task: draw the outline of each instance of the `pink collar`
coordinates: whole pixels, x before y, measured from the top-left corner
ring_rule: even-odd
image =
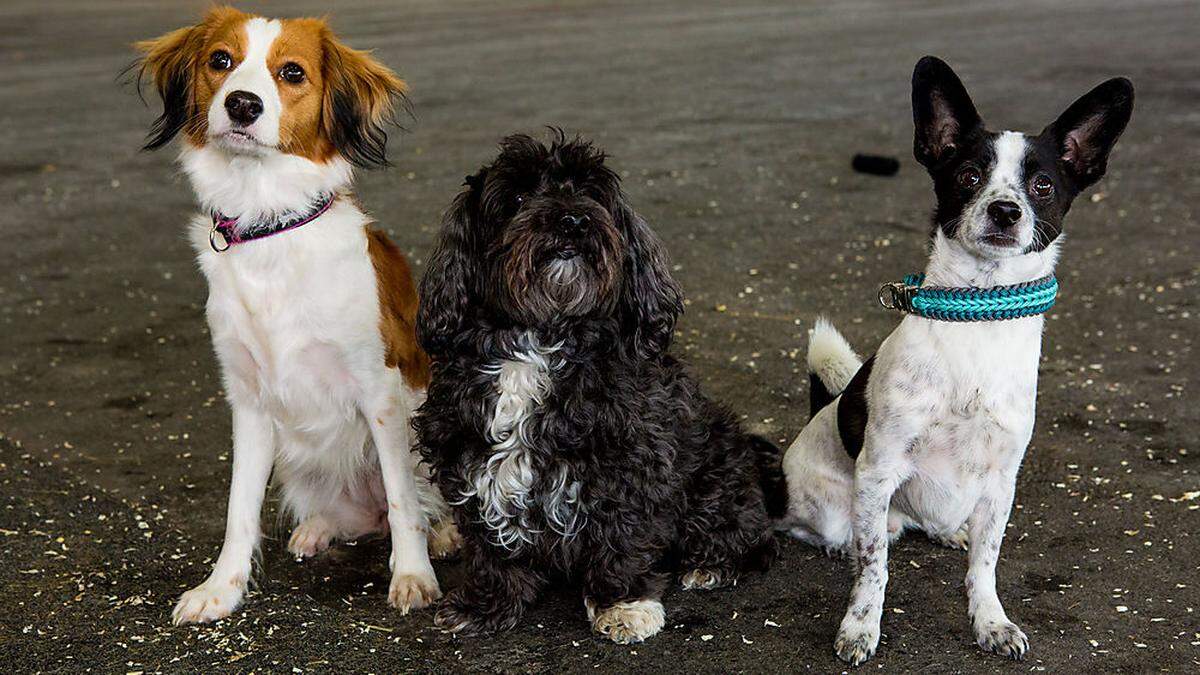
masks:
[[[270,236],[300,227],[315,220],[329,209],[337,198],[337,194],[328,194],[323,196],[306,211],[292,214],[280,220],[264,222],[238,228],[239,217],[231,218],[217,212],[212,213],[213,224],[209,234],[210,247],[218,253],[226,251],[234,245]]]

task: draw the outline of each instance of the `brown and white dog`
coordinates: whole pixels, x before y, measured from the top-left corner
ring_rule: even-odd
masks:
[[[430,364],[413,336],[418,297],[404,255],[369,221],[349,193],[354,168],[386,164],[384,127],[406,85],[367,53],[341,45],[322,19],[267,19],[224,7],[211,10],[200,23],[136,45],[143,55],[136,67],[153,82],[165,105],[145,147],[155,149],[182,134],[181,162],[206,214],[192,219],[189,231],[210,290],[206,313],[232,411],[233,467],[224,545],[208,580],[182,595],[172,614],[175,624],[210,621],[229,615],[242,602],[260,535],[260,511],[272,469],[283,506],[296,524],[287,549],[297,557],[313,556],[335,540],[391,531],[389,603],[405,612],[433,603],[441,595],[429,556],[450,553],[460,542],[444,501],[422,472],[411,449],[410,417],[425,395]]]

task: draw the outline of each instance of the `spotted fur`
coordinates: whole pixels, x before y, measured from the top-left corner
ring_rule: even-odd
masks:
[[[1025,634],[1009,620],[997,596],[995,572],[1020,465],[1033,430],[1043,319],[1041,315],[1006,321],[954,323],[907,315],[878,349],[869,369],[830,326],[819,323],[810,340],[810,365],[823,405],[785,454],[784,465],[789,491],[789,514],[780,523],[796,537],[827,550],[852,554],[858,567],[853,590],[834,645],[838,657],[855,666],[867,660],[877,649],[886,583],[888,542],[907,528],[920,529],[939,542],[959,547],[969,542],[968,609],[980,647],[1019,659],[1029,649]],[[1130,116],[1133,93],[1128,80],[1109,80],[1082,98],[1037,137],[986,131],[963,85],[944,62],[928,56],[917,64],[913,79],[916,158],[928,168],[937,196],[930,259],[924,274],[930,285],[987,287],[1031,281],[1053,272],[1059,253],[1062,217],[1079,191],[1099,178],[1110,150]]]

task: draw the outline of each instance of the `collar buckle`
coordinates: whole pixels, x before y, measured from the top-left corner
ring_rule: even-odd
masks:
[[[891,310],[896,310],[908,312],[912,312],[912,300],[918,288],[901,282],[891,282],[881,286],[878,295],[878,299],[882,307]]]

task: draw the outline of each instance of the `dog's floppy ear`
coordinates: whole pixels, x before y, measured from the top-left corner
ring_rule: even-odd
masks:
[[[962,82],[950,67],[942,60],[932,56],[925,56],[915,66],[912,81],[912,103],[915,129],[914,142],[914,155],[919,162],[930,169],[952,157],[966,135],[983,123]]]
[[[471,229],[485,174],[483,170],[473,176],[467,177],[465,183],[468,187],[457,196],[444,216],[439,236],[422,277],[419,290],[420,299],[417,322],[417,337],[422,348],[433,358],[447,353],[456,333],[461,329],[469,307],[474,285],[473,233]]]
[[[136,82],[140,93],[143,80],[148,77],[162,100],[164,109],[152,126],[143,149],[154,150],[164,146],[198,115],[192,89],[195,60],[202,46],[204,24],[177,29],[157,38],[134,43],[134,48],[142,54],[128,70],[136,70]]]
[[[407,85],[395,73],[375,59],[369,52],[351,49],[340,42],[327,29],[324,36],[325,64],[324,76],[326,83],[323,105],[325,132],[335,148],[350,163],[363,168],[389,166],[386,156],[387,124],[393,124],[397,100],[403,98]]]
[[[626,240],[626,255],[623,285],[620,298],[623,333],[631,338],[637,354],[645,359],[654,356],[669,348],[678,316],[683,311],[682,292],[670,272],[668,256],[661,242],[643,219],[627,206],[621,206],[619,213],[623,222],[622,233]]]
[[[1124,78],[1113,78],[1102,83],[1077,100],[1054,122],[1043,131],[1043,135],[1050,138],[1059,152],[1060,160],[1080,190],[1097,181],[1105,173],[1108,155],[1131,118],[1135,92],[1131,82]]]

